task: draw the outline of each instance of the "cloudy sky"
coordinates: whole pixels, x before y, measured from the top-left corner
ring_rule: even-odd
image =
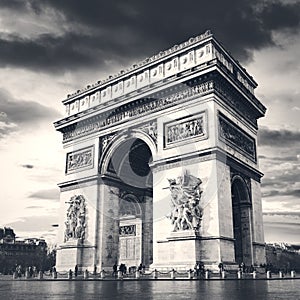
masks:
[[[59,194],[56,184],[62,180],[65,165],[60,134],[55,132],[53,122],[63,116],[64,109],[61,103],[66,95],[128,67],[134,63],[211,29],[215,36],[242,64],[259,84],[255,94],[268,109],[266,117],[260,120],[259,149],[261,170],[265,174],[262,184],[263,203],[266,241],[300,242],[300,95],[300,0],[222,0],[196,1],[160,0],[145,1],[137,0],[90,1],[74,0],[0,0],[0,129],[1,195],[0,225],[13,227],[19,237],[36,236],[54,240],[56,228],[50,226],[58,223]]]

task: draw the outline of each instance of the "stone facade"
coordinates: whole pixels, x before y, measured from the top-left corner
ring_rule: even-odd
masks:
[[[67,116],[55,123],[56,130],[62,132],[66,158],[65,181],[59,184],[61,191],[61,213],[57,270],[72,269],[76,263],[82,269],[110,270],[115,263],[137,264],[139,260],[149,268],[169,269],[173,268],[190,269],[201,260],[207,267],[214,268],[221,262],[233,269],[242,260],[249,264],[259,264],[265,262],[260,189],[261,174],[258,168],[256,143],[257,137],[257,119],[264,116],[265,108],[254,95],[255,81],[228,53],[218,42],[209,31],[200,36],[146,60],[130,69],[69,96],[63,102],[66,107]],[[84,238],[77,236],[66,240],[64,233],[68,208],[76,195],[85,200]]]

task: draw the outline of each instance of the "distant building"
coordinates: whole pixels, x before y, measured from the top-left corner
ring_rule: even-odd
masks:
[[[24,271],[26,267],[35,266],[39,270],[43,270],[45,266],[47,255],[47,244],[44,239],[31,238],[23,240],[16,240],[16,236],[13,229],[5,227],[0,229],[0,273],[5,274],[9,274],[14,270],[17,265],[21,265]]]
[[[266,256],[267,264],[271,271],[276,271],[281,270],[287,272],[293,270],[300,271],[300,245],[295,245],[284,243],[274,243],[272,244],[266,244]]]

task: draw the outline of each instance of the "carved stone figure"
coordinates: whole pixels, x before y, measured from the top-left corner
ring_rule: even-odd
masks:
[[[202,182],[200,179],[190,174],[186,171],[182,176],[180,176],[176,179],[168,179],[169,183],[169,187],[171,194],[171,199],[173,208],[171,213],[169,217],[171,219],[173,227],[173,231],[192,230],[198,231],[200,229],[200,225],[202,217],[202,210],[200,206],[200,200],[202,192],[200,186]]]
[[[65,231],[64,240],[65,242],[69,240],[70,239],[80,239],[82,242],[85,236],[86,221],[85,223],[86,209],[85,200],[83,196],[79,195],[80,196],[74,195],[76,196],[71,197],[70,201],[67,203],[69,203],[69,207],[67,210],[67,219],[65,222]]]

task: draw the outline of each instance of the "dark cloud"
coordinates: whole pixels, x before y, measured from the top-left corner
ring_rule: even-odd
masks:
[[[238,0],[224,1],[220,0],[202,1],[183,1],[174,0],[154,1],[122,0],[106,1],[92,0],[88,1],[74,0],[47,0],[43,1],[27,0],[26,8],[37,14],[47,13],[47,9],[56,10],[58,14],[62,15],[68,31],[62,31],[60,36],[46,34],[30,39],[21,38],[18,34],[0,37],[0,66],[19,66],[36,70],[49,70],[55,72],[75,69],[81,67],[105,67],[110,61],[126,66],[136,60],[149,56],[206,31],[209,28],[231,53],[238,59],[244,61],[251,58],[251,51],[256,49],[275,44],[272,35],[272,30],[298,30],[300,17],[300,7],[298,3],[288,4],[278,1]],[[17,4],[22,5],[17,1],[12,1],[11,10]],[[5,1],[7,7],[9,1]]]
[[[29,198],[42,199],[56,200],[58,201],[60,196],[59,191],[58,189],[49,189],[45,190],[40,190],[35,192],[30,195],[29,194]]]
[[[300,131],[293,131],[285,129],[275,130],[270,129],[262,126],[258,132],[258,144],[261,146],[285,147],[288,147],[292,145],[299,144],[299,148],[300,146]]]
[[[283,196],[291,196],[295,197],[300,198],[300,189],[291,189],[289,190],[274,190],[263,192],[263,197],[271,197],[280,195]]]
[[[37,126],[40,122],[45,121],[52,121],[60,117],[60,114],[55,110],[49,107],[45,106],[33,101],[27,101],[14,99],[6,90],[0,89],[0,138],[4,137],[14,131],[30,126]]]
[[[281,212],[283,211],[280,211],[276,212],[263,212],[263,215],[266,216],[285,216],[290,217],[290,216],[294,217],[298,217],[300,220],[300,210],[299,212],[291,211],[287,211]]]
[[[33,165],[29,164],[25,164],[21,165],[21,167],[29,169],[33,169],[35,167]]]
[[[40,209],[44,207],[41,206],[30,206],[26,207],[26,209]]]

